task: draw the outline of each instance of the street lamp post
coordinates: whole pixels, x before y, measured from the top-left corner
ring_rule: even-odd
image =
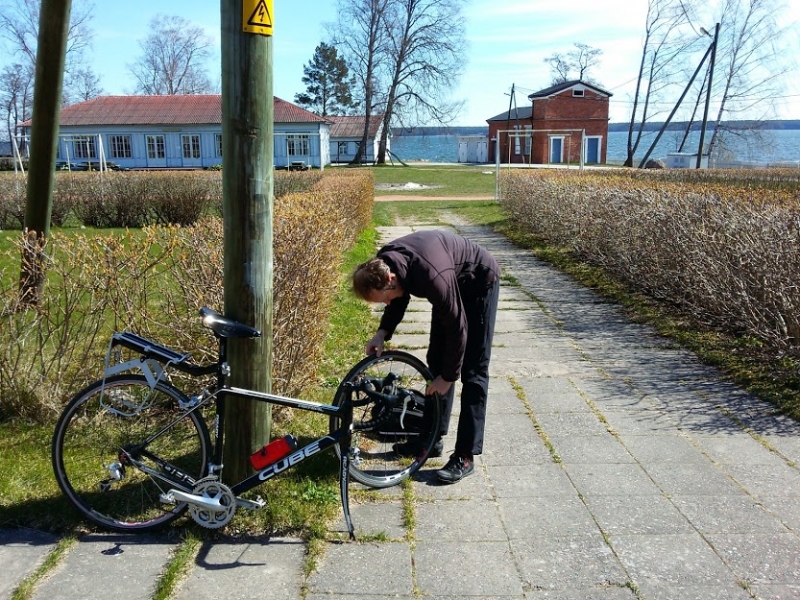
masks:
[[[716,23],[711,49],[709,73],[704,113],[700,134],[699,146],[697,155],[696,168],[701,168],[701,163],[702,159],[704,142],[709,110],[710,102],[717,45],[720,24]],[[701,32],[710,37],[710,34],[702,27]]]

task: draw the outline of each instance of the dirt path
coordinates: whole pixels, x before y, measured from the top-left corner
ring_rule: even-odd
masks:
[[[390,195],[376,195],[374,199],[378,202],[395,201],[445,201],[449,200],[456,201],[480,201],[493,200],[495,196],[491,195],[450,196],[430,196],[410,195],[392,194]]]

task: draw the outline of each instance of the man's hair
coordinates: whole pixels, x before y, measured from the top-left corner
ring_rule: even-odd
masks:
[[[356,296],[365,300],[371,291],[382,290],[386,288],[389,282],[390,270],[388,266],[382,259],[375,257],[357,266],[353,274],[353,290]]]

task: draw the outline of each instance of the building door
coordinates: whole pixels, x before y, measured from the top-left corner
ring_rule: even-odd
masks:
[[[202,166],[201,153],[201,142],[200,135],[196,134],[185,134],[181,136],[182,160],[182,166],[187,167],[197,167]]]
[[[563,162],[563,156],[564,136],[550,136],[549,163],[552,164],[559,164]]]
[[[584,159],[585,163],[590,164],[596,164],[600,163],[600,158],[601,136],[590,136],[585,138]]]
[[[464,163],[468,162],[468,146],[467,142],[463,141],[459,141],[458,146],[458,163]]]
[[[166,167],[166,158],[165,135],[146,135],[145,137],[146,145],[147,167]]]

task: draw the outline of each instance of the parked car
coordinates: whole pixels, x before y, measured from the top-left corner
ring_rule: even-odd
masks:
[[[70,167],[72,171],[100,171],[100,163],[97,161],[85,161],[78,163],[73,163]],[[129,169],[112,162],[106,160],[105,165],[107,170],[120,171],[128,171]]]

